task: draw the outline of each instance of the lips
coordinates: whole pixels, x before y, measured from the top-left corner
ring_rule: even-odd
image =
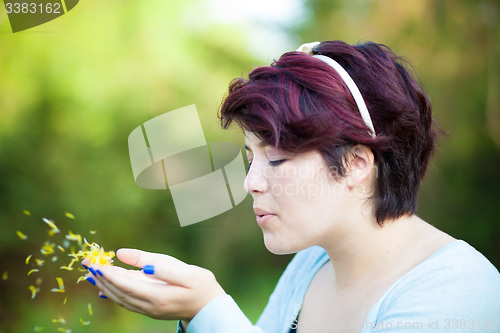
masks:
[[[272,213],[260,208],[256,207],[253,208],[255,214],[259,216],[268,215],[275,215],[273,214]]]
[[[275,217],[276,217],[276,215],[263,209],[256,207],[254,207],[254,212],[257,216],[256,215],[256,220],[259,225],[261,227],[268,223],[268,221]]]

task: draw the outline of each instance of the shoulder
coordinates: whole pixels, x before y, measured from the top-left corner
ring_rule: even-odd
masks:
[[[498,271],[481,253],[465,242],[461,240],[455,240],[437,251],[424,260],[402,278],[398,284],[398,288],[403,288],[411,286],[421,288],[440,289],[445,290],[449,288],[463,288],[466,290],[472,287],[480,287],[480,289],[496,288],[498,293],[500,279],[500,275]]]
[[[383,318],[390,321],[397,321],[405,318],[425,322],[429,322],[433,320],[464,320],[487,319],[492,320],[500,316],[500,275],[497,269],[480,253],[464,241],[456,240],[444,246],[419,264],[395,283],[374,306],[370,312],[371,320],[379,320]]]

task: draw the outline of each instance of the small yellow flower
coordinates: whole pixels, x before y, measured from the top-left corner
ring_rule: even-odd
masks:
[[[35,286],[31,285],[27,288],[29,288],[32,294],[32,299],[34,299],[36,295],[40,290],[40,288],[36,288]]]
[[[107,251],[107,252],[96,243],[89,244],[86,240],[81,250],[77,253],[70,256],[76,257],[83,260],[83,259],[88,258],[92,264],[95,264],[103,266],[110,266],[113,262],[112,258],[116,255],[114,251]]]
[[[28,237],[20,231],[16,231],[18,237],[22,240],[24,240],[28,239]]]

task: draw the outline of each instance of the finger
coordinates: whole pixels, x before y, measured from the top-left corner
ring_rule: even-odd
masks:
[[[99,297],[104,299],[108,299],[108,298],[104,293],[104,292],[100,290],[98,294]]]
[[[105,295],[109,299],[113,301],[123,307],[129,310],[136,312],[145,314],[144,309],[148,307],[150,303],[145,299],[136,297],[133,292],[125,289],[125,290],[114,285],[108,281],[102,276],[98,275],[94,277],[97,286],[100,290],[100,295]],[[134,278],[129,278],[130,285],[133,286],[137,284],[136,279]],[[119,274],[124,274],[126,270],[122,269],[113,270]],[[105,273],[109,276],[111,275],[109,271]]]
[[[138,267],[142,268],[146,267],[145,273],[153,277],[164,281],[168,283],[183,286],[192,278],[196,266],[189,265],[173,257],[167,255],[151,253],[133,249],[119,249],[117,252],[117,256],[120,261]]]
[[[110,298],[120,304],[129,304],[137,310],[138,309],[150,317],[152,313],[158,310],[158,304],[162,304],[161,308],[168,313],[176,307],[170,308],[179,303],[179,300],[185,299],[188,292],[187,288],[169,284],[163,281],[153,278],[149,278],[140,271],[136,270],[129,271],[115,267],[103,268],[103,276],[99,277],[100,287],[106,296],[111,295]]]
[[[84,266],[86,268],[91,264],[90,259],[86,258],[84,258],[81,263],[83,267]]]
[[[109,277],[117,274],[122,275],[132,280],[137,281],[150,282],[153,278],[149,276],[144,274],[139,270],[129,270],[122,267],[116,266],[100,266],[92,265],[87,268],[93,275],[94,277],[98,278],[102,277],[106,278],[105,275]],[[160,282],[163,284],[166,282],[162,281]],[[158,283],[160,281],[155,279]]]
[[[192,287],[194,281],[205,275],[205,272],[210,273],[209,271],[199,267],[191,265],[178,265],[172,264],[167,260],[159,258],[157,260],[143,267],[142,271],[145,275],[158,280],[164,281],[170,284],[188,288]]]
[[[100,291],[99,296],[99,297],[108,299],[114,302],[120,306],[128,310],[138,313],[143,314],[147,314],[143,309],[144,304],[138,304],[134,301],[126,300],[126,301],[120,298],[119,295],[114,294],[108,290],[104,291]]]
[[[119,260],[127,264],[141,268],[147,265],[153,264],[160,259],[165,261],[172,265],[183,266],[187,266],[187,264],[171,256],[166,255],[162,254],[148,252],[135,249],[122,248],[122,249],[117,250],[116,255]]]
[[[99,297],[102,298],[110,299],[121,306],[129,310],[136,312],[143,313],[140,309],[136,304],[140,302],[137,302],[123,299],[120,294],[116,292],[109,288],[98,279],[97,276],[93,276],[89,273],[86,277],[86,280],[90,283],[95,286],[99,289]],[[145,304],[139,304],[140,306]]]
[[[100,285],[119,297],[120,299],[124,300],[128,297],[143,301],[147,302],[148,304],[152,296],[161,292],[161,287],[167,286],[166,282],[153,278],[147,276],[138,270],[129,270],[119,267],[112,266],[110,267],[96,267],[96,273],[95,277],[100,283]],[[137,306],[143,306],[144,304],[135,301],[131,302]],[[89,270],[94,268],[89,266]]]

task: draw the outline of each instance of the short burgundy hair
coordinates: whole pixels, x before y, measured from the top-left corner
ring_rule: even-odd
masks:
[[[316,150],[320,152],[329,166],[338,170],[340,176],[345,176],[344,162],[350,147],[360,144],[367,146],[372,150],[378,170],[378,175],[372,199],[374,203],[374,215],[381,226],[384,221],[415,213],[417,206],[417,192],[435,146],[437,129],[432,118],[432,109],[428,96],[410,73],[412,67],[410,63],[394,54],[389,47],[371,42],[355,45],[350,45],[340,41],[325,41],[314,47],[313,53],[330,57],[342,65],[357,85],[365,101],[374,125],[376,137],[372,138],[346,85],[334,69],[324,62],[301,52],[287,52],[269,66],[257,68],[250,72],[248,79],[237,78],[230,83],[229,91],[220,108],[221,125],[226,129],[235,121],[242,129],[252,132],[265,143],[287,151],[297,153]]]

